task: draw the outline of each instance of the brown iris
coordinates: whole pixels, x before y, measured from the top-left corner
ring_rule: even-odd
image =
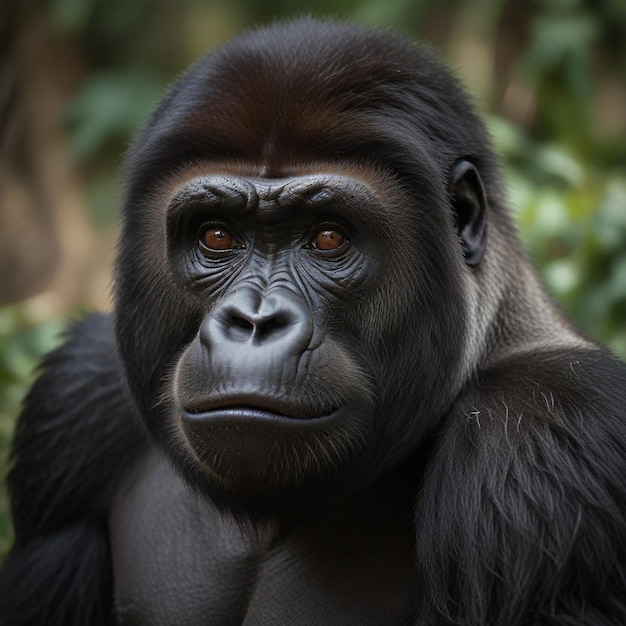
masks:
[[[320,250],[334,250],[340,247],[344,242],[344,236],[340,233],[334,230],[329,229],[325,229],[319,231],[316,235],[314,241],[315,247]]]
[[[212,250],[227,250],[233,248],[235,242],[232,234],[223,228],[219,227],[212,227],[205,231],[202,237],[202,243],[208,248]]]

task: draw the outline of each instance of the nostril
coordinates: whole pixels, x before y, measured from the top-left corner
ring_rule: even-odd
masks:
[[[246,331],[250,334],[254,329],[254,324],[248,320],[242,317],[233,314],[227,322],[228,326],[240,329]]]
[[[278,335],[290,325],[290,319],[288,315],[279,313],[260,321],[256,325],[255,338],[261,341],[270,337]]]
[[[233,339],[238,340],[245,340],[254,334],[255,327],[254,323],[243,317],[235,313],[226,316],[223,320],[223,326],[228,336]]]

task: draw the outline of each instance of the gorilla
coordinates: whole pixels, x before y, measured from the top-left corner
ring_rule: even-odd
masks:
[[[626,624],[626,365],[576,330],[547,295],[524,253],[507,207],[499,167],[487,134],[459,83],[431,52],[386,31],[306,18],[245,33],[198,62],[170,89],[128,152],[113,315],[92,315],[70,327],[65,345],[47,356],[18,421],[8,482],[16,539],[0,576],[0,624],[14,626],[233,626],[238,625],[605,626]]]

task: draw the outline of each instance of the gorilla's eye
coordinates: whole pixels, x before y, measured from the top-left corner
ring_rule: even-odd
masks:
[[[246,246],[239,241],[226,227],[219,225],[204,226],[200,231],[199,238],[200,247],[204,250],[211,251],[222,251],[243,248]]]
[[[344,243],[345,239],[344,235],[335,230],[329,229],[322,229],[316,233],[313,243],[314,247],[320,250],[336,250]]]

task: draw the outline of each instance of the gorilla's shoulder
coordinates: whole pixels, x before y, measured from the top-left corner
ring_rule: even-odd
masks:
[[[40,368],[38,377],[27,396],[18,422],[11,452],[12,467],[8,477],[16,533],[31,533],[83,514],[85,510],[104,508],[119,474],[127,469],[131,454],[136,454],[138,444],[143,438],[124,388],[122,367],[117,357],[110,314],[94,314],[70,325],[64,344],[46,356]]]

